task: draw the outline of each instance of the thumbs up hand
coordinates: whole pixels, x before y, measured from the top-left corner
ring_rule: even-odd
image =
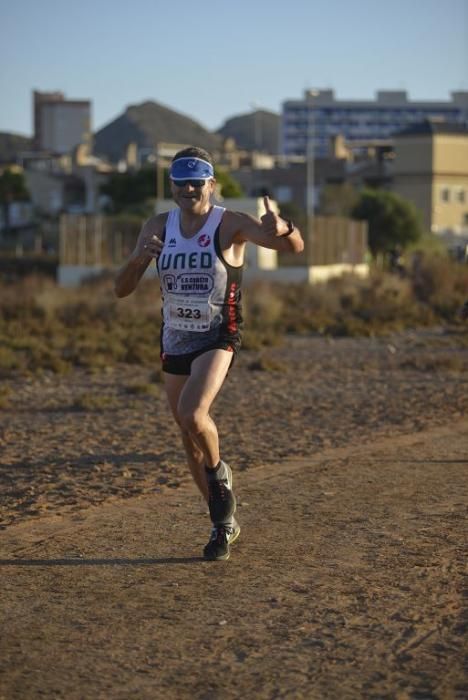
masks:
[[[270,199],[268,195],[265,195],[263,198],[265,209],[267,213],[272,211],[271,208],[270,203]]]
[[[274,212],[271,208],[270,200],[268,196],[264,196],[263,200],[266,212],[261,218],[262,228],[267,235],[277,237],[281,237],[289,233],[288,223]]]

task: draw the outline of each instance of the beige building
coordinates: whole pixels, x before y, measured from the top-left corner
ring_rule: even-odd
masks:
[[[89,100],[67,100],[62,92],[44,93],[33,91],[34,144],[36,149],[59,154],[65,154],[70,152],[77,146],[82,143],[90,145],[92,140],[91,125],[91,104]]]
[[[468,129],[461,125],[427,121],[395,136],[395,158],[393,164],[393,180],[392,189],[400,195],[413,202],[420,211],[426,228],[431,231],[450,238],[459,237],[468,240]]]

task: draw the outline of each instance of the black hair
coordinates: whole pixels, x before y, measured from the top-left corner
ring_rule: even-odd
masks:
[[[171,162],[173,162],[181,158],[198,158],[206,161],[213,165],[213,160],[211,155],[205,150],[201,148],[192,146],[183,149],[175,154]]]

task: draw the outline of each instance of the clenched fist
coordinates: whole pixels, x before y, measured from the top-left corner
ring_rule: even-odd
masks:
[[[155,223],[154,219],[149,219],[143,226],[141,231],[138,237],[134,252],[134,257],[139,258],[158,257],[162,250],[164,243],[159,236],[159,231]]]

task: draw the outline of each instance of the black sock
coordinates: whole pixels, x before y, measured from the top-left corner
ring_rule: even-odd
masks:
[[[221,465],[221,460],[213,467],[209,467],[205,466],[206,473],[207,472],[212,474],[214,473],[218,470]]]

